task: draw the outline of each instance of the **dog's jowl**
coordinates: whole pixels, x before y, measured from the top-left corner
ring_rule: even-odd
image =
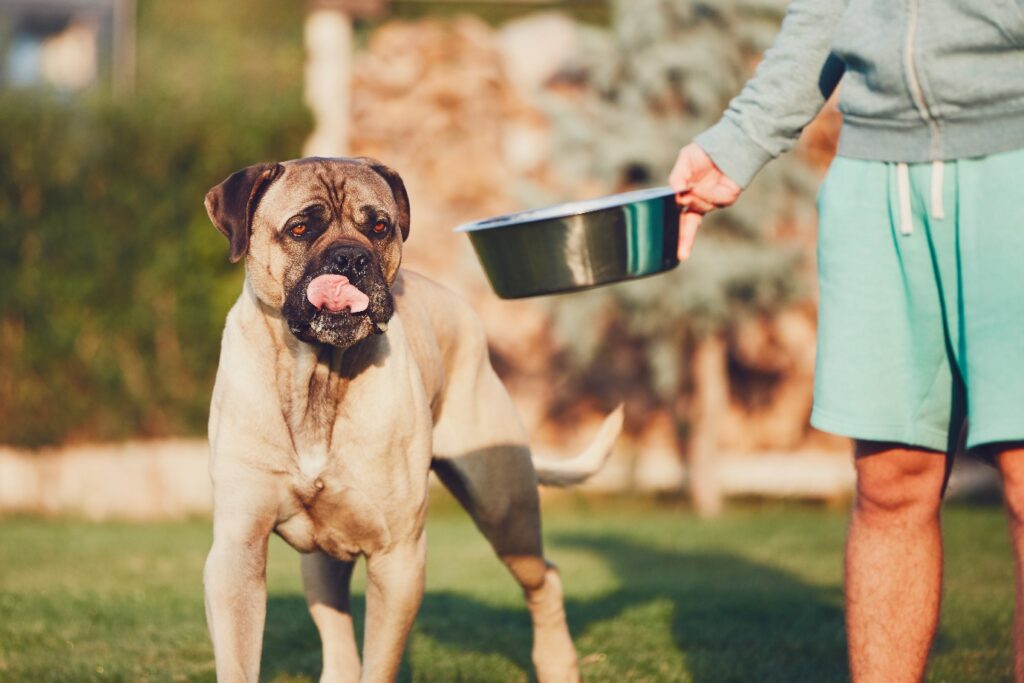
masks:
[[[231,261],[244,260],[246,277],[242,293],[227,317],[209,424],[214,492],[214,540],[205,569],[206,605],[219,681],[257,681],[266,605],[265,567],[269,534],[277,533],[301,553],[302,573],[310,611],[323,643],[323,681],[388,681],[394,678],[423,593],[428,472],[432,469],[466,509],[524,591],[534,627],[533,659],[539,681],[577,681],[576,654],[566,625],[559,574],[542,554],[537,484],[569,485],[583,481],[601,467],[621,427],[621,409],[609,416],[592,445],[582,455],[562,463],[532,460],[527,438],[507,392],[489,364],[485,334],[477,317],[459,297],[424,277],[400,268],[403,245],[410,233],[410,206],[399,174],[371,159],[313,159],[257,165],[237,172],[208,192],[206,204],[212,223],[229,239]],[[368,568],[363,658],[357,652],[349,606],[349,582],[354,561],[362,555]]]

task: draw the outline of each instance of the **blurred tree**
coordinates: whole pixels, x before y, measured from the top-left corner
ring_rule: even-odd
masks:
[[[607,406],[626,399],[630,429],[641,431],[655,410],[671,410],[676,422],[680,451],[686,456],[690,493],[700,514],[715,515],[722,505],[713,458],[721,419],[729,400],[727,336],[744,317],[772,313],[808,292],[799,249],[771,239],[794,223],[813,224],[814,174],[790,156],[767,166],[734,208],[712,214],[705,221],[692,258],[671,274],[552,300],[556,331],[565,342],[563,361],[576,381],[551,408],[555,415],[572,409],[581,396],[597,396]],[[555,170],[566,196],[592,191],[594,181],[607,192],[663,183],[680,147],[713,122],[740,88],[777,30],[786,0],[615,0],[613,30],[583,29],[579,58],[550,84],[543,105],[555,124]]]

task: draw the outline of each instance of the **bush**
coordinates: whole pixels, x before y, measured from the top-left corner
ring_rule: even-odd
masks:
[[[65,441],[199,433],[204,430],[224,315],[241,288],[242,270],[227,263],[225,242],[208,222],[202,202],[207,189],[241,166],[269,159],[295,157],[311,123],[301,103],[302,6],[268,0],[250,0],[240,12],[240,3],[139,0],[136,93],[115,100],[102,87],[79,97],[29,91],[6,92],[0,98],[0,256],[0,443],[39,445]]]
[[[293,156],[309,126],[300,104],[260,106],[251,101],[222,101],[182,110],[170,98],[144,95],[116,103],[102,97],[73,103],[38,95],[0,98],[0,156],[6,160],[0,182],[0,269],[4,276],[0,305],[0,442],[35,445],[70,439],[100,439],[200,432],[204,428],[223,315],[240,289],[242,270],[227,263],[226,245],[209,223],[202,202],[206,190],[234,169],[260,160]]]

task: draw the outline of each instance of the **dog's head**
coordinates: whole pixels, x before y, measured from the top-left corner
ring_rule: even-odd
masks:
[[[410,214],[408,195],[398,173],[370,158],[309,158],[286,162],[255,165],[236,172],[207,193],[205,204],[213,224],[229,239],[231,262],[245,258],[247,277],[257,297],[266,305],[281,312],[293,334],[302,341],[346,348],[375,332],[383,332],[395,309],[390,289],[400,266],[403,241],[409,236]]]

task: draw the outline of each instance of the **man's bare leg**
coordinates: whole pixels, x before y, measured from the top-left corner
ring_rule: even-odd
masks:
[[[1024,683],[1024,442],[991,445],[985,448],[986,454],[993,459],[1002,474],[1005,499],[1009,518],[1009,528],[1016,561],[1016,600],[1014,626],[1015,676],[1016,683]]]
[[[942,554],[939,512],[945,475],[944,454],[900,445],[858,441],[855,445],[857,489],[846,548],[845,577],[846,616],[851,672],[854,683],[910,683],[922,680],[930,648],[937,627],[941,592]]]

